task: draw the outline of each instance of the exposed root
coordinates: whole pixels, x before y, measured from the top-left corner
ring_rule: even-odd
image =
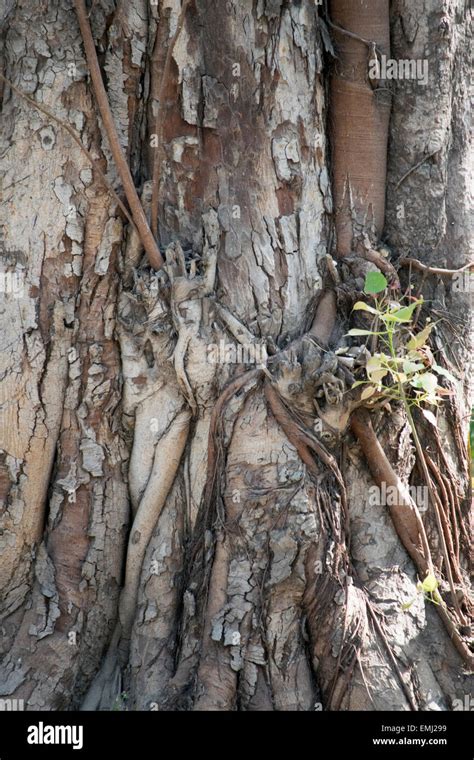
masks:
[[[319,458],[332,472],[339,487],[342,509],[347,521],[347,496],[344,481],[336,460],[332,454],[326,450],[313,434],[306,430],[290,413],[276,390],[270,383],[265,382],[265,395],[273,414],[278,423],[284,431],[289,440],[296,448],[300,457],[317,483],[319,474],[313,458],[310,452],[316,453]],[[335,535],[340,537],[340,529],[335,522],[335,516],[329,510],[325,515]]]
[[[396,488],[398,493],[397,503],[389,507],[394,526],[403,545],[414,562],[419,574],[423,580],[428,573],[435,575],[434,567],[424,527],[417,506],[408,494],[407,490],[394,471],[376,437],[368,411],[359,409],[352,416],[352,428],[358,439],[376,483],[381,486],[384,481],[389,486]],[[474,668],[474,656],[460,634],[444,602],[436,605],[436,609],[449,633],[451,639],[458,652],[470,668]]]
[[[428,266],[417,260],[412,258],[406,258],[404,257],[399,260],[399,266],[404,267],[408,266],[418,270],[426,274],[432,274],[434,275],[451,277],[455,275],[474,268],[474,262],[469,262],[460,268],[454,270]]]
[[[156,446],[154,462],[147,487],[141,501],[132,525],[127,551],[125,583],[121,593],[119,605],[119,617],[102,667],[93,682],[86,696],[81,709],[86,710],[109,709],[121,692],[117,690],[117,684],[121,684],[121,671],[127,660],[131,631],[135,614],[138,589],[146,550],[177,473],[188,436],[191,414],[187,409],[178,414]]]
[[[333,290],[324,292],[319,302],[313,322],[309,334],[324,345],[328,343],[335,325],[337,309],[335,292]]]
[[[435,499],[441,522],[444,536],[448,552],[448,557],[454,581],[461,583],[462,579],[461,571],[456,558],[456,552],[453,544],[453,540],[456,536],[454,531],[455,527],[449,520],[449,505],[447,491],[442,476],[434,462],[425,451],[424,456],[427,464],[436,479],[439,491],[433,490],[433,495]]]
[[[217,241],[215,230],[215,212],[209,214],[206,223],[207,238],[203,253],[203,263],[204,271],[202,275],[195,277],[192,269],[188,275],[183,251],[179,242],[175,242],[168,247],[166,269],[171,282],[171,311],[175,328],[178,334],[178,338],[174,353],[174,364],[179,385],[195,416],[197,413],[198,405],[185,369],[185,359],[188,348],[194,339],[198,336],[201,323],[202,311],[202,299],[213,292],[216,274],[217,256]]]
[[[228,384],[219,397],[212,412],[209,431],[206,485],[204,495],[204,503],[207,508],[205,511],[207,517],[209,508],[217,495],[216,490],[219,485],[218,480],[223,460],[222,431],[224,408],[232,397],[247,385],[250,381],[259,379],[262,375],[262,370],[255,369],[238,376]],[[205,523],[208,524],[207,518]]]
[[[178,414],[156,446],[155,456],[152,470],[148,484],[141,501],[131,529],[127,553],[125,582],[120,599],[119,614],[122,627],[122,637],[129,638],[135,611],[138,588],[145,552],[176,475],[187,440],[191,415],[187,409]]]
[[[260,341],[232,314],[223,306],[219,303],[215,302],[214,307],[217,315],[235,339],[241,344],[246,346],[253,345],[259,345]]]
[[[97,102],[113,157],[120,176],[135,225],[138,230],[151,264],[156,269],[160,269],[163,265],[163,259],[151,231],[133,181],[130,170],[123,152],[117,133],[102,77],[88,16],[84,0],[74,0],[75,7],[84,46],[87,61]]]
[[[434,572],[426,533],[417,506],[410,496],[407,489],[395,473],[382,448],[373,429],[369,414],[366,410],[358,409],[352,416],[351,425],[364,453],[372,475],[379,486],[384,482],[389,486],[396,488],[399,495],[396,504],[389,507],[391,516],[396,530],[405,548],[414,562],[422,578]]]
[[[206,484],[194,530],[194,538],[188,547],[187,576],[184,587],[188,586],[193,578],[195,588],[193,593],[197,599],[205,601],[203,607],[196,615],[196,622],[202,647],[200,652],[194,649],[191,656],[181,657],[175,674],[168,685],[167,709],[177,704],[191,681],[193,672],[197,667],[198,700],[195,706],[196,710],[220,709],[231,709],[223,706],[232,704],[235,690],[234,672],[230,669],[220,644],[212,640],[210,633],[212,619],[225,604],[229,555],[229,538],[226,523],[226,518],[221,491],[223,474],[225,466],[224,435],[224,415],[227,404],[251,382],[252,386],[261,379],[263,372],[257,368],[236,377],[224,389],[217,400],[211,415],[208,438],[207,471]],[[205,546],[206,536],[212,528],[216,529],[215,547],[212,566]],[[220,674],[216,684],[216,673]],[[204,628],[205,635],[200,635]]]
[[[369,600],[367,600],[367,607],[375,628],[383,643],[394,669],[397,674],[399,680],[405,695],[410,706],[413,711],[417,711],[418,707],[414,700],[411,692],[403,677],[394,654],[381,625],[377,617],[377,612],[373,608]]]
[[[237,682],[237,673],[231,668],[228,650],[223,647],[221,643],[212,639],[212,632],[213,620],[224,607],[227,601],[227,589],[230,558],[230,542],[229,537],[224,530],[220,530],[216,538],[216,545],[209,586],[208,601],[206,609],[203,633],[203,640],[197,677],[196,698],[193,710],[200,711],[231,711],[234,705]]]
[[[432,158],[440,151],[438,147],[436,150],[426,155],[406,172],[400,179],[395,186],[395,190],[398,190],[402,183],[414,172],[428,160]]]

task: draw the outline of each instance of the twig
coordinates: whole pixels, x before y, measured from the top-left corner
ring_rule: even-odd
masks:
[[[336,24],[330,20],[328,16],[326,16],[326,21],[328,25],[346,36],[359,41],[363,43],[371,50],[375,50],[379,53],[381,52],[378,48],[375,42],[367,39]]]
[[[70,135],[92,165],[105,186],[115,199],[121,210],[129,222],[136,228],[136,226],[128,210],[105,176],[100,167],[98,162],[84,145],[79,136],[71,126],[44,106],[31,98],[14,85],[10,80],[0,73],[0,80],[4,81],[15,93],[38,110],[58,124]]]
[[[159,187],[160,161],[161,151],[163,119],[162,119],[164,90],[168,79],[172,55],[177,39],[182,29],[187,8],[191,0],[184,0],[178,20],[175,32],[168,46],[165,62],[158,95],[158,109],[155,124],[155,131],[157,143],[153,159],[152,189],[151,212],[151,228],[155,239],[158,239],[158,205],[159,199],[158,195]]]
[[[113,157],[119,173],[133,218],[151,265],[156,269],[160,269],[163,265],[163,259],[151,231],[137,193],[130,171],[129,167],[120,144],[104,85],[86,8],[84,0],[74,0],[75,7],[83,42],[87,61],[97,102]]]
[[[429,154],[425,156],[415,165],[408,170],[401,178],[395,186],[395,190],[397,190],[406,178],[418,168],[426,161],[431,158],[439,152],[439,149],[436,150]]]
[[[400,266],[409,266],[414,268],[427,274],[433,274],[441,276],[452,276],[463,272],[474,267],[474,261],[470,262],[458,269],[446,269],[428,266],[417,260],[412,258],[402,258],[398,261]]]

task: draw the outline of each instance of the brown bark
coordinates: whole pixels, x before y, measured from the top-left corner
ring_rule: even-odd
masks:
[[[373,242],[378,242],[383,230],[385,213],[386,163],[391,100],[389,92],[382,82],[369,79],[369,65],[375,56],[390,56],[389,1],[383,0],[368,3],[364,0],[331,0],[330,12],[338,59],[331,79],[330,94],[330,123],[333,166],[333,186],[338,255],[343,256],[362,246],[364,233],[371,236]]]
[[[462,1],[442,4],[452,29],[437,80],[411,100],[409,83],[397,83],[386,176],[388,101],[366,79],[371,42],[388,55],[390,30],[396,55],[426,54],[437,64],[437,5],[411,11],[401,0],[389,26],[388,4],[332,2],[326,24],[339,57],[334,69],[323,50],[324,21],[315,3],[194,1],[185,8],[176,1],[117,3],[114,12],[100,0],[89,7],[92,43],[77,1],[89,54],[86,62],[80,30],[62,4],[15,3],[4,18],[5,76],[32,100],[73,125],[87,148],[86,154],[55,121],[4,86],[2,104],[5,251],[20,248],[26,261],[27,294],[20,310],[13,298],[6,298],[0,387],[2,528],[0,617],[5,631],[0,662],[0,694],[26,698],[28,709],[314,710],[446,709],[470,687],[461,659],[433,609],[419,596],[407,613],[400,606],[414,596],[425,545],[442,570],[435,517],[373,503],[366,496],[375,480],[402,485],[420,481],[406,422],[399,410],[372,413],[370,437],[353,422],[361,444],[350,433],[352,355],[347,354],[350,312],[367,268],[377,267],[406,286],[407,266],[397,272],[397,257],[415,258],[423,269],[416,283],[428,293],[438,268],[459,269],[467,264],[466,204],[454,189],[466,163],[466,33],[456,27]],[[437,503],[464,583],[467,579],[466,455],[461,417],[469,400],[467,392],[440,413],[443,445],[424,427]],[[443,143],[438,165],[416,154],[420,122],[404,123],[407,111],[421,106],[433,126],[433,92],[442,92]],[[128,186],[127,198],[146,226],[150,206],[167,262],[158,275],[142,255],[157,245],[117,218],[116,199]],[[460,370],[469,345],[456,345],[454,323],[435,328],[435,348]],[[266,346],[269,360],[210,359],[222,342],[234,350]],[[442,277],[446,294],[433,307],[461,316],[448,277]],[[396,250],[388,260],[376,250],[382,234]],[[329,87],[331,161],[326,134],[326,83]],[[330,262],[334,222],[340,262]],[[447,95],[453,74],[458,88],[451,104]],[[384,231],[384,202],[388,183],[388,212]],[[445,254],[437,246],[436,234],[450,250]],[[334,25],[355,33],[366,42],[340,32]],[[97,91],[106,123],[98,119]],[[429,245],[418,246],[420,228]],[[437,190],[430,196],[425,173]],[[406,218],[397,217],[402,198]],[[85,75],[92,64],[93,86]],[[114,192],[105,190],[100,171]]]

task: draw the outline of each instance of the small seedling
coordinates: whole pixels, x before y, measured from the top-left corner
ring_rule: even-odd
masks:
[[[435,576],[431,574],[428,574],[423,582],[419,581],[417,584],[417,593],[423,593],[426,600],[438,605],[443,604],[442,599],[437,590],[439,583]],[[408,602],[402,605],[401,609],[406,612],[413,604],[417,597],[416,595]]]
[[[454,377],[444,368],[437,364],[427,342],[435,323],[427,321],[426,325],[418,334],[414,333],[413,316],[418,307],[423,304],[423,299],[417,299],[406,305],[392,300],[385,294],[388,283],[384,275],[378,272],[369,272],[366,277],[364,292],[374,297],[374,306],[359,300],[353,307],[353,311],[364,311],[374,316],[374,329],[352,329],[348,332],[349,336],[375,337],[382,350],[373,353],[367,361],[366,368],[367,380],[357,380],[352,387],[364,385],[360,400],[367,400],[372,397],[374,402],[382,397],[387,400],[401,401],[408,411],[415,406],[419,408],[427,420],[436,427],[436,418],[431,410],[424,408],[424,403],[436,407],[445,395],[452,395],[449,391],[439,385],[439,376],[444,376],[452,382],[456,382]]]
[[[350,329],[348,336],[364,336],[372,339],[372,346],[379,349],[370,354],[365,367],[367,380],[357,380],[352,387],[364,386],[360,398],[370,407],[380,400],[400,402],[405,410],[415,445],[432,498],[443,552],[448,563],[447,552],[439,516],[433,495],[428,471],[421,444],[412,413],[412,408],[417,407],[432,426],[437,427],[436,417],[432,409],[427,409],[426,405],[436,408],[445,396],[452,395],[452,391],[446,389],[439,385],[440,375],[456,384],[456,380],[445,368],[438,365],[428,344],[429,337],[435,324],[428,319],[422,330],[415,333],[414,315],[424,302],[422,298],[412,299],[406,304],[393,300],[387,292],[388,282],[381,272],[368,272],[365,280],[364,293],[373,299],[373,305],[360,300],[354,305],[353,310],[366,312],[373,317],[372,329]],[[418,588],[432,602],[439,605],[443,602],[437,590],[439,584],[435,576],[429,573],[423,582],[418,583]],[[453,580],[449,576],[450,585],[453,591]],[[410,603],[403,608],[409,609]]]

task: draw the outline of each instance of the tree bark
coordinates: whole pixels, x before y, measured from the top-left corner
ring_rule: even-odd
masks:
[[[468,93],[468,15],[463,0],[390,3],[332,0],[327,10],[309,0],[190,1],[175,35],[182,6],[178,0],[98,0],[88,10],[99,66],[117,135],[111,147],[90,77],[74,3],[14,1],[0,6],[3,85],[0,166],[2,271],[16,274],[22,293],[1,292],[0,453],[0,695],[25,699],[28,710],[446,710],[472,690],[472,604],[469,597],[471,531],[468,492],[467,423],[472,394],[473,330],[466,320],[472,300],[456,278],[430,275],[399,264],[403,258],[454,270],[469,262]],[[440,320],[433,329],[432,351],[457,378],[455,393],[438,412],[436,429],[421,416],[415,420],[432,464],[432,478],[459,587],[464,626],[456,628],[433,506],[411,521],[406,503],[391,509],[366,497],[376,476],[369,452],[383,452],[384,482],[424,485],[408,423],[401,407],[370,412],[370,445],[364,443],[364,413],[351,420],[351,380],[339,357],[348,354],[352,304],[361,296],[364,272],[378,268],[429,300],[419,319]],[[380,56],[428,61],[428,83],[404,79],[372,86],[366,74],[374,51]],[[112,191],[130,202],[112,156],[121,148],[144,210],[137,230],[123,214]],[[428,551],[441,578],[447,621],[415,589]],[[9,83],[76,131],[94,163],[58,123],[12,89]],[[465,649],[454,646],[450,623]],[[145,222],[159,239],[142,235]]]

